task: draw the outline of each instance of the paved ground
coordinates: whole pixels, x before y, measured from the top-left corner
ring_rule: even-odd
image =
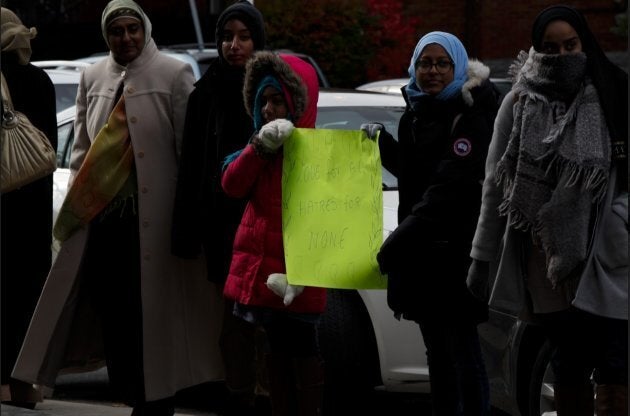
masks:
[[[2,404],[0,412],[1,416],[130,416],[131,408],[116,400],[115,396],[109,388],[106,369],[105,368],[96,371],[84,373],[63,375],[58,377],[56,387],[51,398],[37,404],[35,411]],[[182,391],[176,398],[176,416],[218,416],[216,412],[224,392],[220,384],[216,383]]]
[[[71,399],[51,399],[37,404],[35,411],[1,404],[0,412],[1,416],[129,416],[131,412],[130,408],[122,404],[109,402],[100,402]],[[408,397],[398,396],[394,399],[392,395],[376,404],[367,415],[401,416],[410,415],[419,416],[430,415],[430,405],[426,399],[422,400],[415,397]],[[208,410],[198,409],[178,408],[175,416],[218,416],[219,414]]]
[[[5,416],[129,416],[131,412],[130,408],[122,404],[109,401],[93,389],[83,391],[73,389],[63,393],[59,392],[54,396],[63,396],[46,400],[42,403],[38,403],[35,410],[31,410],[9,406],[5,404],[1,404],[0,415]],[[430,407],[430,402],[427,396],[400,394],[387,394],[383,393],[370,400],[371,405],[369,409],[364,409],[357,413],[351,411],[340,413],[336,411],[334,416],[356,414],[364,416],[427,416],[431,414]],[[210,410],[211,406],[206,403],[201,404],[201,399],[196,399],[192,394],[187,398],[179,398],[175,416],[220,416],[215,410]]]
[[[52,398],[37,405],[36,410],[18,408],[2,404],[0,410],[1,416],[129,416],[131,412],[130,408],[116,401],[108,386],[106,370],[102,369],[94,372],[61,376],[57,379],[57,384]],[[362,399],[360,403],[348,409],[331,412],[333,416],[342,416],[359,414],[363,416],[427,416],[431,414],[430,396],[426,394],[393,393],[377,390]],[[176,396],[176,416],[218,416],[221,404],[227,395],[221,383],[209,383],[182,391]],[[493,416],[506,416],[500,412],[493,412]]]
[[[130,408],[122,404],[107,402],[99,402],[70,399],[52,399],[37,404],[35,411],[1,404],[0,412],[1,416],[129,416],[131,412]],[[378,415],[389,416],[424,416],[430,415],[430,405],[427,399],[419,399],[415,396],[397,395],[389,395],[378,402],[367,414],[360,412],[366,416]],[[175,416],[218,416],[219,414],[208,410],[196,409],[178,408]]]
[[[108,386],[106,370],[102,369],[94,372],[59,376],[52,398],[37,404],[35,411],[1,404],[0,416],[130,416],[131,409],[116,400]],[[331,416],[359,415],[364,416],[427,416],[431,414],[430,396],[426,394],[396,393],[386,392],[378,389],[350,408],[330,412]],[[176,397],[176,416],[217,416],[227,393],[221,383],[209,383],[182,391]],[[493,411],[492,416],[508,416],[498,411]]]

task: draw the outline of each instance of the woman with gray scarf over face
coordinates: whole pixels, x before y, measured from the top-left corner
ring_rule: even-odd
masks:
[[[490,297],[490,305],[498,309],[519,314],[521,318],[542,324],[554,350],[551,362],[555,375],[554,389],[556,409],[559,416],[593,415],[595,408],[598,415],[627,415],[628,345],[628,190],[627,163],[628,119],[627,74],[608,60],[592,35],[582,14],[568,6],[552,6],[542,11],[535,20],[532,33],[532,47],[528,53],[522,52],[512,68],[515,83],[499,111],[487,161],[481,212],[471,254],[474,260],[469,271],[468,282],[471,291],[481,298],[488,298],[490,263],[496,261],[498,266]],[[592,379],[598,388],[594,402]]]

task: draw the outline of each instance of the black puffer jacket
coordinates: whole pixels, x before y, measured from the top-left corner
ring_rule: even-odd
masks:
[[[242,216],[246,201],[227,197],[220,186],[222,164],[226,156],[245,147],[254,131],[252,119],[247,115],[243,100],[244,68],[237,69],[224,64],[218,59],[212,62],[208,70],[197,83],[189,98],[187,116],[185,123],[174,210],[172,234],[172,254],[185,258],[197,258],[204,251],[208,266],[208,279],[221,283],[225,280],[229,269],[234,235]]]
[[[471,61],[469,65],[469,81],[461,88],[464,93],[450,100],[440,101],[431,96],[423,96],[413,109],[409,104],[400,121],[398,143],[386,131],[379,140],[383,165],[399,178],[399,226],[384,243],[378,256],[379,264],[389,277],[388,300],[394,312],[412,320],[433,319],[483,321],[487,315],[487,308],[477,303],[469,294],[465,282],[470,261],[469,252],[479,213],[485,162],[498,106],[496,89],[487,78],[487,68],[477,61]],[[455,304],[458,308],[470,306],[466,314],[455,313]]]

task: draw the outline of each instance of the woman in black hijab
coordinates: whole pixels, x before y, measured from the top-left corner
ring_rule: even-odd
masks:
[[[532,47],[528,53],[522,51],[511,69],[515,84],[504,100],[495,122],[495,128],[487,159],[481,211],[471,253],[474,260],[469,272],[468,282],[470,290],[482,298],[487,289],[490,262],[498,261],[490,301],[491,305],[542,325],[554,351],[550,362],[555,376],[554,387],[555,403],[558,416],[602,415],[627,416],[628,352],[628,169],[627,165],[628,121],[628,75],[608,60],[589,29],[584,16],[571,6],[556,5],[545,9],[535,19],[532,32]],[[598,386],[595,403],[593,399],[593,382]]]
[[[241,219],[247,201],[228,197],[223,191],[220,182],[222,165],[226,156],[246,146],[254,130],[252,119],[247,114],[243,99],[245,64],[255,51],[263,50],[265,45],[265,34],[263,17],[259,10],[246,0],[241,0],[226,8],[218,18],[215,37],[219,56],[211,62],[205,74],[195,83],[195,87],[189,97],[175,200],[172,233],[172,253],[183,258],[196,258],[201,255],[205,256],[207,263],[208,279],[222,286],[227,276],[231,260],[234,236]],[[255,402],[256,372],[256,328],[251,324],[235,317],[232,312],[233,302],[226,301],[220,344],[226,375],[226,385],[230,393],[226,411],[230,414],[242,414],[252,411]]]

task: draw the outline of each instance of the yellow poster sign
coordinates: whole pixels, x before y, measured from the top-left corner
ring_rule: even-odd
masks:
[[[367,138],[364,132],[356,130],[304,129],[295,129],[290,139],[285,142],[282,187],[282,199],[283,237],[288,280],[292,284],[333,288],[364,289],[386,288],[386,278],[380,274],[376,257],[383,240],[383,219],[382,180],[380,156],[377,142]]]

